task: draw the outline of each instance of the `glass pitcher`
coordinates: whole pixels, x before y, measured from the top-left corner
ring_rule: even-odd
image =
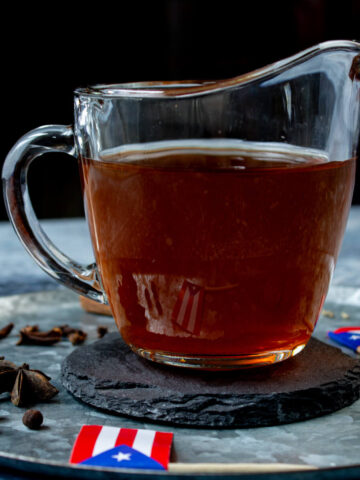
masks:
[[[80,294],[101,303],[108,303],[123,339],[138,354],[153,361],[178,366],[205,369],[231,369],[265,365],[284,360],[300,352],[309,340],[320,314],[339,252],[351,203],[360,123],[360,44],[348,41],[334,41],[321,44],[259,70],[229,80],[200,82],[150,82],[93,86],[75,90],[74,126],[49,125],[38,128],[23,136],[8,154],[3,170],[4,195],[10,220],[27,251],[48,274]],[[56,247],[44,233],[32,209],[26,181],[28,167],[36,157],[51,151],[65,152],[77,158],[80,166],[86,212],[96,263],[84,266],[69,258]]]

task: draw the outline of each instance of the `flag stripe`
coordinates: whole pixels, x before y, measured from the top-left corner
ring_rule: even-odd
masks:
[[[344,333],[349,332],[356,333],[360,333],[360,327],[343,327],[341,328],[335,329],[333,333]]]
[[[191,283],[185,280],[179,293],[172,315],[172,320],[183,329],[194,334],[198,334],[200,331],[202,316],[202,307],[204,295],[204,291],[203,287]]]
[[[170,453],[170,449],[169,447],[172,443],[173,433],[161,432],[156,432],[151,452],[151,457],[162,465],[167,469],[169,461]]]
[[[176,302],[172,313],[172,317],[173,321],[177,322],[178,317],[181,306],[185,292],[186,288],[186,282],[184,282],[180,291]]]
[[[192,305],[190,313],[189,321],[187,329],[191,332],[194,332],[195,329],[197,316],[199,304],[200,292],[197,292],[194,296]]]
[[[138,451],[144,454],[145,455],[150,456],[155,435],[155,431],[139,429],[134,440],[132,447],[133,448]]]
[[[87,426],[89,425],[84,425],[81,429],[74,444],[72,452],[70,458],[69,463],[79,463],[83,461],[92,456],[93,449],[97,438],[102,428],[101,426],[95,425]]]
[[[194,333],[198,335],[200,333],[202,320],[203,316],[203,305],[204,295],[204,291],[202,288],[199,293],[199,301],[198,308],[196,314],[196,323],[194,329]]]
[[[181,306],[179,312],[177,316],[176,321],[179,325],[183,325],[187,309],[188,309],[188,304],[190,296],[190,293],[188,287],[185,291],[184,295],[181,302]]]
[[[118,446],[124,444],[130,447],[132,447],[137,431],[138,430],[134,429],[121,428],[120,430],[119,428],[119,433],[117,438],[116,441],[115,446]]]
[[[189,327],[188,329],[190,317],[194,301],[194,296],[189,288],[188,292],[189,291],[190,296],[187,302],[186,309],[185,318],[183,322],[182,321],[182,326],[185,330],[189,331]]]
[[[106,451],[115,447],[115,443],[119,433],[119,427],[103,426],[97,438],[93,449],[92,456],[94,456]]]
[[[74,444],[70,458],[70,463],[80,463],[105,454],[108,451],[120,446],[124,446],[132,448],[138,452],[151,458],[167,469],[169,460],[171,446],[173,437],[173,433],[150,431],[152,430],[119,428],[108,426],[90,425],[83,425]]]

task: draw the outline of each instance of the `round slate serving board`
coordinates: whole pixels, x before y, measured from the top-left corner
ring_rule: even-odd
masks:
[[[93,344],[79,347],[64,360],[62,367],[62,383],[75,397],[90,405],[117,414],[173,424],[206,427],[250,427],[275,425],[295,422],[330,413],[352,403],[360,397],[360,362],[344,354],[338,349],[325,344],[313,338],[303,352],[284,362],[259,369],[242,370],[225,372],[208,372],[183,369],[156,364],[143,359],[132,352],[117,333],[111,333]]]

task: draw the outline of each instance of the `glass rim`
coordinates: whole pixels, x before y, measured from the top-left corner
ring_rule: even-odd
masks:
[[[265,77],[279,73],[297,63],[305,61],[313,56],[327,51],[340,50],[357,51],[360,55],[360,43],[356,41],[346,40],[334,40],[321,43],[300,52],[284,59],[247,73],[229,79],[213,80],[192,80],[170,81],[146,81],[106,84],[96,84],[92,86],[81,87],[74,90],[75,97],[88,97],[96,99],[103,98],[111,98],[113,99],[130,97],[139,98],[175,98],[201,95],[226,89],[236,86],[240,86]]]

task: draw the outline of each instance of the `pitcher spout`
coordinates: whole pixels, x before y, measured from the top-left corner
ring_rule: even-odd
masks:
[[[283,144],[320,151],[332,161],[341,161],[355,157],[359,134],[360,89],[359,72],[360,44],[352,41],[330,41],[315,46],[288,58],[243,75],[228,79],[211,81],[150,82],[104,85],[97,85],[76,90],[75,98],[78,126],[87,129],[86,135],[100,145],[106,144],[106,138],[102,138],[101,130],[94,132],[86,118],[94,117],[100,125],[116,120],[122,127],[114,133],[113,146],[143,142],[164,141],[182,138],[205,139],[230,139],[252,142]],[[126,119],[130,111],[138,118],[152,118],[152,129],[139,127],[135,133],[126,127]],[[167,128],[165,134],[162,121],[165,114],[167,118]]]
[[[242,137],[252,141],[260,139],[267,142],[273,141],[319,150],[328,155],[329,161],[342,161],[356,156],[360,130],[360,43],[349,41],[333,41],[320,44],[291,57],[250,73],[206,87],[207,93],[218,91],[226,98],[229,109],[237,119],[238,133],[241,129]]]

